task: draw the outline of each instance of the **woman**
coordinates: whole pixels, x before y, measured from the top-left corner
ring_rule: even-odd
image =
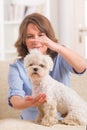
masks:
[[[69,86],[69,73],[71,72],[76,74],[80,74],[86,71],[86,66],[87,66],[83,59],[75,52],[72,50],[66,47],[59,44],[57,38],[56,40],[55,34],[51,25],[48,19],[42,15],[37,13],[33,13],[25,17],[20,26],[19,30],[19,34],[16,44],[15,42],[15,47],[17,48],[19,59],[14,63],[10,65],[9,72],[9,78],[8,76],[9,84],[9,104],[14,108],[18,109],[22,109],[21,118],[21,119],[28,120],[33,120],[36,118],[37,114],[37,107],[38,105],[43,103],[46,102],[46,96],[45,94],[41,94],[34,98],[30,95],[32,95],[32,85],[31,83],[24,67],[23,61],[24,57],[28,54],[30,49],[37,48],[42,52],[45,54],[49,54],[53,59],[54,63],[54,67],[52,72],[50,72],[50,74],[53,78],[66,85]]]

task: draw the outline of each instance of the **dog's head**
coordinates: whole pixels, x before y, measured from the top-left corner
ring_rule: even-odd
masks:
[[[27,68],[28,75],[32,81],[33,80],[36,79],[37,80],[42,78],[48,74],[49,74],[49,71],[51,71],[53,67],[53,62],[50,56],[49,55],[45,55],[40,52],[40,51],[36,49],[32,49],[28,55],[26,55],[26,57],[24,59],[24,63],[26,70]]]

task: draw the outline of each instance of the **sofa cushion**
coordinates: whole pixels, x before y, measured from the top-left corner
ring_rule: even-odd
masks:
[[[3,119],[5,120],[0,120],[0,130],[86,130],[86,126],[68,126],[70,125],[66,126],[68,125],[63,125],[59,124],[49,127],[44,126],[36,124],[32,122],[26,121],[15,119]]]
[[[19,110],[15,110],[11,108],[8,104],[8,99],[7,101],[8,95],[8,75],[9,63],[12,61],[8,60],[10,61],[0,61],[0,119],[7,118],[19,118],[20,113],[19,115],[20,111]]]

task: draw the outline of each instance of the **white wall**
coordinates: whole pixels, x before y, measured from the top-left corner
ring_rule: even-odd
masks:
[[[61,42],[66,44],[70,46],[71,46],[72,41],[73,37],[72,39],[73,35],[73,14],[74,16],[73,11],[73,0],[58,0],[58,22],[59,36]]]
[[[73,37],[74,31],[73,33],[74,27],[74,23],[73,25],[74,21],[74,0],[53,0],[55,1],[50,1],[50,8],[51,22],[54,28],[56,35],[59,39],[59,41],[63,44],[67,45],[68,46],[72,46],[73,40],[74,35]]]
[[[83,6],[83,2],[85,1],[81,0],[53,0],[55,1],[50,1],[51,3],[50,7],[51,21],[56,33],[57,37],[58,37],[61,44],[65,44],[65,45],[70,47],[76,51],[81,55],[84,57],[85,53],[85,44],[83,40],[83,43],[80,43],[79,40],[79,25],[81,24],[83,27],[83,21],[84,23],[83,16],[84,18],[83,13],[84,8]]]
[[[51,24],[52,24],[57,37],[58,37],[59,33],[58,26],[58,0],[50,0],[50,14]]]

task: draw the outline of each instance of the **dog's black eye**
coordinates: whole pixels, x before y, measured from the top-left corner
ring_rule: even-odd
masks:
[[[38,66],[45,67],[43,66],[45,65],[41,64]]]
[[[34,65],[32,64],[32,63],[28,65],[30,66]]]

